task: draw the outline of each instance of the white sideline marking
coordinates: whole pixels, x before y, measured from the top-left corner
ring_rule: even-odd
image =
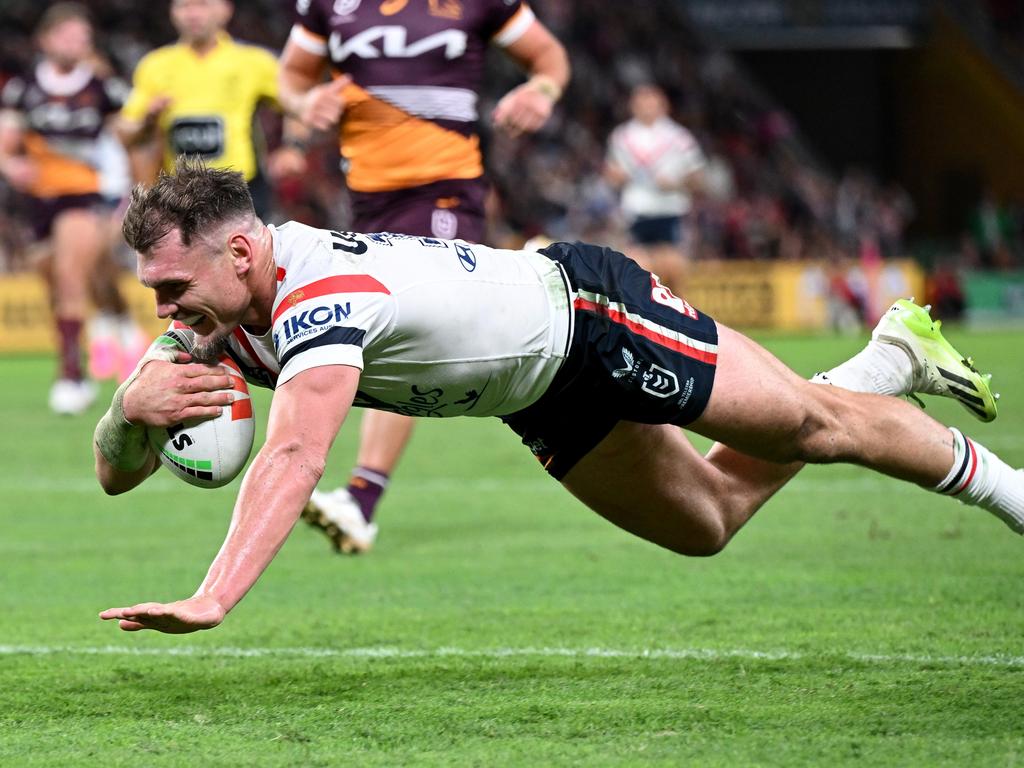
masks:
[[[903,663],[925,665],[1024,668],[1024,656],[991,655],[977,656],[936,656],[925,654],[874,654],[854,652],[843,652],[816,654],[791,651],[761,651],[749,649],[647,649],[633,650],[597,648],[532,647],[473,650],[454,647],[441,647],[434,649],[406,649],[379,647],[339,649],[307,647],[260,648],[184,646],[153,648],[113,645],[89,646],[0,645],[0,656],[30,655],[35,656],[62,655],[162,657],[274,658],[407,659],[437,659],[450,658],[495,659],[527,657],[538,658],[580,658],[658,660],[666,659],[716,661],[737,659],[755,661],[790,661],[825,660],[835,657],[849,661],[868,664]]]

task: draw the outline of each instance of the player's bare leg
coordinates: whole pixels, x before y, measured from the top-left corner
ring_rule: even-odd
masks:
[[[679,244],[671,243],[662,243],[649,247],[648,259],[651,266],[649,270],[658,276],[661,283],[669,288],[678,295],[682,296],[685,292],[686,277],[688,265],[684,250]]]
[[[89,345],[88,354],[90,376],[95,380],[113,379],[121,382],[130,376],[149,346],[149,338],[138,324],[132,319],[126,299],[119,285],[121,271],[115,258],[115,245],[120,239],[120,219],[116,217],[105,218],[105,244],[92,270],[90,286],[92,299],[97,311],[88,324]]]
[[[706,411],[690,428],[720,442],[701,458],[676,427],[622,423],[568,473],[563,482],[572,493],[610,521],[653,542],[683,554],[700,555],[717,553],[755,512],[806,463],[852,462],[930,488],[963,493],[962,499],[993,511],[1018,532],[1024,530],[1024,473],[1012,471],[988,451],[948,429],[902,400],[807,383],[745,337],[720,326],[719,357],[715,386]],[[958,471],[967,466],[982,467],[990,478],[962,481]]]
[[[388,412],[368,409],[363,414],[361,429],[361,441],[355,469],[347,487],[328,491],[315,490],[303,513],[303,519],[312,526],[321,529],[330,539],[336,550],[343,553],[356,554],[368,551],[374,543],[378,529],[373,521],[374,509],[387,486],[390,477],[411,437],[415,422],[413,418]]]
[[[390,475],[396,466],[410,439],[415,425],[415,420],[411,417],[389,412],[369,409],[364,413],[361,425],[361,441],[357,457],[357,464],[382,473]]]
[[[53,224],[52,302],[58,334],[60,355],[60,373],[50,393],[50,407],[58,413],[75,414],[88,408],[95,396],[95,389],[83,376],[81,356],[81,333],[89,302],[91,274],[97,259],[105,246],[104,235],[99,216],[95,212],[84,209],[71,209],[58,216]]]

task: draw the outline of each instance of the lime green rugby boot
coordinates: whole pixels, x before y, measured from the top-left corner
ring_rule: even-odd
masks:
[[[941,334],[941,321],[932,319],[927,308],[916,305],[913,300],[899,299],[884,314],[872,333],[872,340],[896,345],[903,349],[911,359],[914,372],[913,393],[953,398],[979,420],[989,422],[996,418],[998,394],[993,394],[990,387],[991,374],[982,375],[976,369],[971,358],[961,355]]]

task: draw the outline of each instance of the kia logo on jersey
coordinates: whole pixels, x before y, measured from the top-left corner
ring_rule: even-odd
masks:
[[[467,42],[466,31],[458,29],[450,29],[432,34],[415,41],[409,41],[407,28],[396,25],[370,27],[344,40],[338,32],[332,32],[328,40],[328,46],[332,60],[336,63],[341,63],[351,55],[362,59],[395,58],[415,58],[432,51],[442,49],[446,60],[458,59],[465,53]]]

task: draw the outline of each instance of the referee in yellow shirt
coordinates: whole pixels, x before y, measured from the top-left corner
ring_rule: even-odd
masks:
[[[277,61],[274,54],[258,46],[240,43],[224,32],[234,7],[226,0],[171,0],[171,20],[179,34],[179,42],[156,49],[142,58],[134,71],[131,94],[121,111],[117,133],[128,148],[137,148],[160,135],[162,147],[162,168],[172,170],[177,154],[198,155],[210,166],[231,168],[242,173],[249,184],[258,213],[265,221],[270,204],[270,190],[261,173],[253,116],[262,103],[277,105]],[[270,159],[276,174],[303,172],[305,156],[293,147],[284,147]],[[150,182],[149,174],[137,169],[136,181]]]

